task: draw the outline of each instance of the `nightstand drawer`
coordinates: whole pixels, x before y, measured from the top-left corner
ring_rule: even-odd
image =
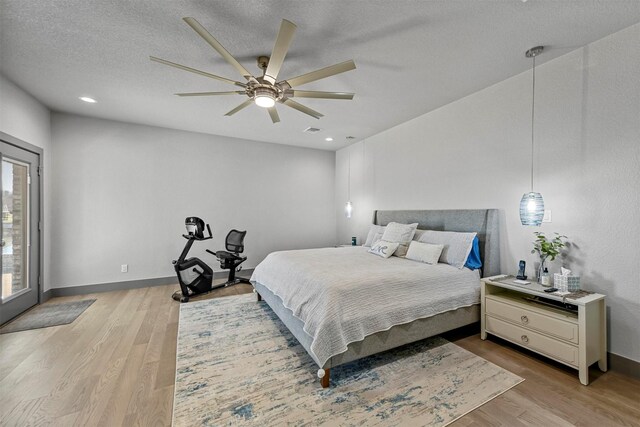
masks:
[[[570,344],[565,343],[546,336],[530,330],[487,315],[486,318],[486,330],[491,333],[527,348],[568,364],[577,368],[579,361],[579,355],[578,348]]]
[[[515,303],[499,301],[499,297],[494,296],[486,298],[486,313],[496,317],[499,317],[526,328],[534,330],[577,344],[579,343],[578,325],[561,319],[537,312]]]

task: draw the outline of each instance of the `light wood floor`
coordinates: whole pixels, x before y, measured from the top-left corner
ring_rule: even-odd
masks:
[[[0,426],[51,425],[69,426],[170,425],[174,385],[176,340],[179,304],[169,297],[178,286],[163,286],[149,288],[52,299],[47,304],[90,298],[98,300],[71,325],[0,335]],[[596,368],[591,371],[592,383],[586,387],[579,384],[577,372],[494,339],[480,341],[478,334],[469,335],[468,331],[449,334],[447,338],[478,355],[523,377],[526,381],[457,421],[456,426],[479,425],[542,425],[546,426],[579,425],[607,426],[614,425],[640,425],[640,382],[613,372],[599,374]],[[211,297],[225,296],[250,291],[248,284],[217,290]]]

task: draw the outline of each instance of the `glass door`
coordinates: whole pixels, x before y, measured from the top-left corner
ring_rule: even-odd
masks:
[[[0,169],[2,217],[1,228],[1,237],[2,257],[0,262],[2,275],[0,315],[0,325],[38,303],[39,297],[38,273],[39,269],[39,234],[38,230],[39,208],[39,181],[37,171],[39,160],[38,155],[2,141],[0,149],[1,158]]]

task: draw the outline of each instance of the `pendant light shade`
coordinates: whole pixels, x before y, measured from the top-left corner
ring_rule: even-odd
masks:
[[[544,201],[541,194],[536,192],[530,192],[523,195],[520,204],[520,217],[522,225],[540,226],[544,216]]]
[[[532,123],[531,128],[531,191],[523,195],[520,204],[520,217],[522,225],[537,226],[541,225],[544,215],[544,201],[542,196],[539,192],[534,192],[534,167],[533,163],[534,159],[534,142],[535,96],[535,57],[543,52],[543,46],[538,46],[528,50],[524,55],[528,58],[532,58],[533,62],[532,83],[532,102],[531,119]]]
[[[350,201],[347,201],[346,205],[345,203],[345,215],[347,218],[351,218],[353,209],[352,205]]]

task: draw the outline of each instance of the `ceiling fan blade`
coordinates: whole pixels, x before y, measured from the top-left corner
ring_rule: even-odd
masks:
[[[242,95],[247,93],[244,91],[229,91],[227,92],[206,92],[184,93],[176,93],[175,95],[183,97],[204,96],[228,95],[233,95],[238,94]]]
[[[355,94],[354,93],[338,92],[311,91],[300,90],[286,90],[286,95],[290,97],[309,98],[332,99],[352,100]]]
[[[283,19],[281,25],[276,41],[271,54],[267,68],[265,72],[264,79],[273,84],[275,83],[277,77],[294,36],[297,26],[288,20]]]
[[[355,69],[357,67],[352,59],[344,62],[320,69],[294,78],[285,80],[286,83],[291,87],[295,87],[318,80],[323,79],[338,74]]]
[[[272,121],[274,124],[280,122],[280,119],[277,111],[275,107],[276,106],[268,108],[268,111]]]
[[[156,62],[171,66],[182,70],[187,71],[207,77],[228,83],[236,85],[242,87],[246,87],[246,84],[229,79],[209,73],[189,67],[162,59],[156,57],[150,56],[150,60]]]
[[[245,108],[254,102],[252,99],[248,99],[241,104],[225,114],[225,116],[231,116],[241,110]]]
[[[324,115],[291,99],[285,99],[281,102],[284,104],[301,112],[311,116],[317,119],[320,119]]]
[[[182,19],[190,26],[209,44],[230,64],[248,80],[255,80],[255,79],[248,70],[241,65],[207,30],[195,19],[191,17],[186,17]]]

